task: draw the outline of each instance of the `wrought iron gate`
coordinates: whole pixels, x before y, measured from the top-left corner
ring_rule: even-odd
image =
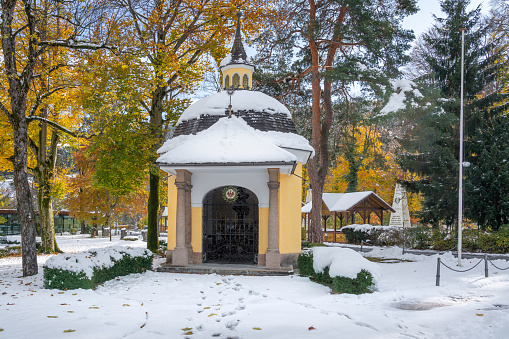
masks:
[[[225,193],[230,187],[220,187],[208,193],[204,200],[203,209],[203,262],[256,264],[258,251],[258,202],[256,196],[250,191],[241,187],[231,187],[235,191],[236,195],[233,199],[229,199]]]

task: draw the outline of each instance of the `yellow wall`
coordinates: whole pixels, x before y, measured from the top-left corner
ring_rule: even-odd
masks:
[[[279,202],[279,245],[280,253],[301,253],[301,193],[302,179],[298,177],[302,177],[302,163],[298,162],[295,170],[294,175],[279,174],[280,185],[278,198]]]
[[[176,176],[169,175],[168,180],[168,227],[167,234],[168,232],[167,249],[172,251],[176,245],[176,210],[177,192],[177,188],[175,185]]]
[[[203,235],[202,237],[203,232],[202,227],[202,207],[191,207],[191,220],[192,226],[191,243],[193,252],[202,252],[202,241]]]
[[[247,74],[249,78],[249,88],[252,88],[252,71],[249,69],[241,67],[234,67],[236,68],[231,68],[226,70],[222,72],[223,74],[223,89],[225,86],[224,80],[228,74],[229,78],[230,78],[229,82],[229,86],[232,86],[232,78],[235,73],[238,73],[240,77],[240,88],[244,90],[243,83],[243,78],[244,74]]]
[[[279,174],[280,185],[278,199],[279,197],[279,245],[280,253],[300,253],[301,249],[301,188],[302,182],[300,178],[294,175],[289,176],[285,174]],[[176,245],[176,209],[177,189],[175,185],[175,181],[176,177],[170,175],[168,179],[168,250],[173,250]],[[202,225],[203,211],[201,207],[192,207],[191,211],[192,219],[192,246],[194,252],[202,252]],[[259,254],[265,254],[268,246],[268,208],[259,208]],[[302,176],[302,165],[299,161],[294,172],[297,176]]]
[[[270,208],[267,207],[263,208],[259,208],[259,254],[266,254],[266,253],[268,246],[268,221],[269,209]]]

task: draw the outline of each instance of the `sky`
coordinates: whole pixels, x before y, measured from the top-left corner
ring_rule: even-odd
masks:
[[[418,0],[418,5],[420,9],[416,14],[408,17],[404,19],[403,23],[403,27],[407,29],[412,29],[417,37],[429,27],[430,27],[434,20],[432,15],[434,14],[439,17],[444,17],[444,16],[440,9],[439,0]],[[484,13],[488,13],[489,9],[489,1],[485,0],[471,0],[470,4],[468,9],[471,10],[481,4]]]

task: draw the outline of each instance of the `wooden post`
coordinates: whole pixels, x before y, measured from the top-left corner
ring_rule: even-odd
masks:
[[[334,244],[336,241],[336,236],[337,220],[337,213],[335,210],[334,215],[334,225],[333,240]]]

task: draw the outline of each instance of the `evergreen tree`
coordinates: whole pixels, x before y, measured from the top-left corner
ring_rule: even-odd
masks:
[[[407,142],[406,152],[399,158],[403,169],[419,174],[420,179],[406,183],[409,190],[423,193],[424,199],[421,219],[436,226],[441,220],[450,226],[457,221],[458,199],[459,127],[461,75],[461,28],[465,28],[465,120],[465,140],[472,139],[476,133],[481,132],[477,126],[486,118],[483,114],[493,101],[496,93],[487,92],[495,79],[497,69],[494,65],[498,58],[496,44],[490,39],[491,33],[490,26],[482,16],[480,6],[471,11],[467,11],[469,0],[442,0],[441,5],[442,11],[446,14],[446,18],[435,18],[435,24],[423,37],[421,43],[425,46],[420,46],[419,65],[424,72],[422,79],[439,90],[438,108],[430,110],[422,119],[423,127],[412,133],[412,139]],[[475,201],[466,196],[465,211]],[[465,147],[465,155],[470,152]],[[421,136],[418,131],[425,131]]]

